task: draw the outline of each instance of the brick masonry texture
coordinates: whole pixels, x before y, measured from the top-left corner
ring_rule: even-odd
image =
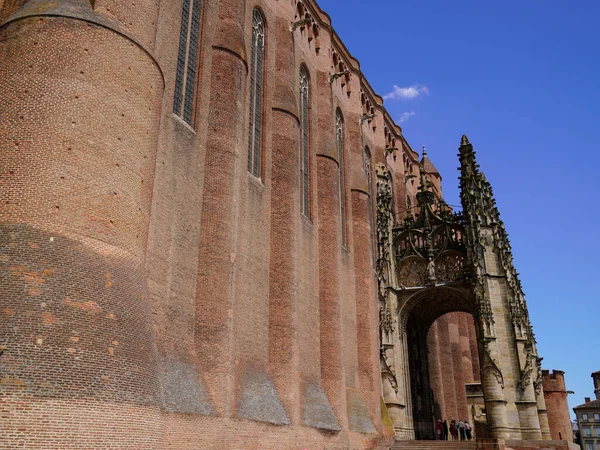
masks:
[[[567,391],[565,383],[564,372],[556,370],[551,372],[544,370],[542,373],[543,379],[543,388],[547,409],[549,425],[552,439],[558,440],[559,439],[573,441],[573,434],[567,398]]]
[[[296,2],[202,1],[194,115],[190,126],[171,113],[183,2],[86,0],[50,1],[4,1],[0,1],[0,32],[2,120],[0,127],[2,205],[0,338],[3,346],[0,410],[7,426],[0,431],[1,448],[378,448],[387,444],[381,424],[377,302],[373,272],[371,199],[365,189],[361,142],[359,82],[353,95],[347,83],[329,83],[334,46],[349,66],[356,66],[329,27],[329,19],[314,5],[310,6],[320,30],[318,44],[305,26],[293,33],[288,28],[299,12]],[[246,172],[249,40],[253,7],[260,8],[266,23],[261,179]],[[310,77],[310,216],[300,214],[298,81],[299,64],[305,64]],[[342,249],[340,227],[339,161],[335,153],[334,118],[338,106],[345,119],[346,247]],[[374,155],[383,149],[383,125],[400,134],[380,105],[379,134],[367,127]],[[365,87],[374,104],[382,100]],[[355,68],[352,78],[363,78]]]
[[[192,120],[188,123],[172,113],[182,14],[183,0],[0,0],[0,344],[5,348],[0,360],[0,448],[63,449],[308,449],[387,448],[391,441],[390,420],[382,398],[379,338],[379,315],[374,263],[375,166],[385,163],[392,171],[395,219],[402,219],[409,202],[416,203],[417,184],[403,182],[403,173],[418,173],[417,154],[411,149],[334,30],[328,16],[311,0],[191,0],[199,9],[200,26]],[[443,391],[440,409],[465,416],[464,382],[479,379],[472,320],[450,315],[435,323],[434,387]],[[247,172],[247,156],[252,18],[255,7],[264,15],[265,29],[260,177]],[[303,64],[309,77],[309,215],[301,214],[299,72]],[[337,154],[335,120],[338,108],[343,118],[344,159]],[[365,146],[370,150],[371,181],[367,180],[363,157]],[[441,178],[434,168],[429,173],[436,191],[441,193]],[[454,364],[457,377],[442,377]]]

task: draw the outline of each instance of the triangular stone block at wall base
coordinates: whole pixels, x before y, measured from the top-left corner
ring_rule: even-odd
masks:
[[[368,410],[360,393],[352,389],[347,389],[347,404],[350,430],[363,433],[376,433],[377,431],[373,423]]]
[[[165,401],[165,409],[170,412],[189,414],[209,415],[214,416],[216,413],[211,403],[209,394],[202,382],[200,375],[197,372],[197,367],[192,363],[175,358],[171,358],[163,356],[162,367],[160,374],[162,382]]]
[[[336,431],[340,431],[341,428],[337,419],[335,416],[328,399],[322,387],[316,383],[306,383],[304,386],[303,413],[303,421],[304,425],[325,430]]]
[[[280,400],[276,389],[272,381],[265,373],[259,372],[244,372],[239,378],[237,412],[237,417],[280,425],[286,425],[290,424],[290,420]]]

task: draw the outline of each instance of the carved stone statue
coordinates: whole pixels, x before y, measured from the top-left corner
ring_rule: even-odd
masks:
[[[433,258],[430,257],[427,266],[428,279],[430,283],[435,285],[436,281],[435,262],[434,264]]]

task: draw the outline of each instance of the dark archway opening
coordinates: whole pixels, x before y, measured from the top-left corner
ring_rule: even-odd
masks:
[[[429,377],[433,400],[433,412],[435,421],[440,420],[468,422],[471,429],[471,437],[488,437],[486,412],[480,374],[479,355],[473,317],[470,313],[458,312],[452,312],[439,317],[430,327],[427,334],[427,338]]]
[[[459,421],[468,422],[471,429],[471,437],[487,437],[487,425],[485,413],[485,404],[480,380],[479,357],[474,320],[471,313],[472,307],[467,297],[459,294],[458,290],[439,287],[427,289],[415,298],[406,322],[406,330],[413,423],[416,440],[433,440],[441,438],[436,432],[436,421],[445,419],[449,425],[453,419],[458,426]],[[450,432],[448,439],[453,440]]]

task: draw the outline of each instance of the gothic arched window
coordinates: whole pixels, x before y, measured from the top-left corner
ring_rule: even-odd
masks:
[[[367,185],[368,197],[368,205],[367,203],[369,226],[369,233],[371,241],[371,247],[373,262],[375,263],[374,237],[373,234],[373,215],[372,206],[373,198],[372,185],[371,162],[371,156],[369,148],[366,145],[363,150],[363,161]]]
[[[346,219],[346,208],[344,170],[344,139],[343,118],[339,108],[336,112],[336,139],[339,167],[339,186],[340,208],[341,233],[342,241],[342,245],[346,248],[347,242]]]
[[[309,159],[310,155],[309,148],[309,131],[310,123],[308,111],[309,97],[309,84],[308,75],[305,67],[301,65],[300,74],[300,174],[301,196],[301,210],[303,215],[309,218],[310,212],[310,193],[309,184],[310,180],[309,173]]]
[[[371,171],[371,158],[370,151],[368,147],[365,147],[363,153],[363,159],[364,167],[366,178],[367,183],[368,193],[370,197],[372,196],[372,192]]]
[[[250,64],[250,91],[249,124],[248,155],[248,171],[256,177],[260,177],[261,165],[261,138],[262,116],[262,97],[263,75],[263,63],[265,39],[265,33],[264,20],[262,14],[254,8],[252,22],[252,38]]]
[[[200,0],[184,0],[183,5],[182,16],[176,74],[173,112],[186,122],[191,125],[193,120],[194,98],[194,94],[196,83],[196,78],[198,55],[198,48],[200,25]]]

